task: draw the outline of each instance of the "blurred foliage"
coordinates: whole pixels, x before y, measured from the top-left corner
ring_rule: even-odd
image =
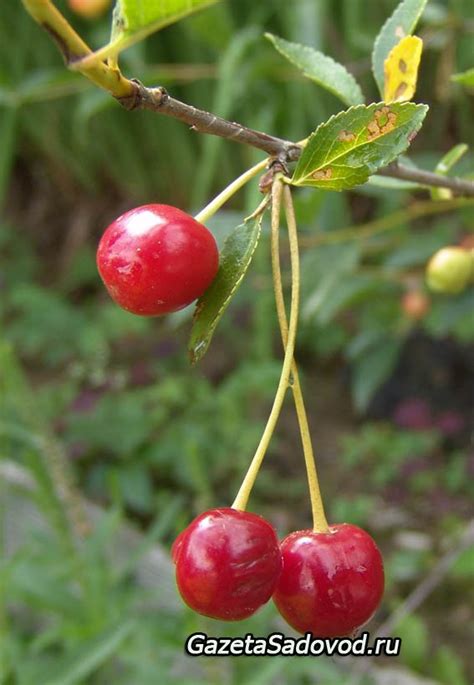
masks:
[[[243,627],[206,621],[185,610],[153,610],[153,594],[136,584],[133,570],[113,567],[106,553],[121,526],[131,518],[146,532],[143,546],[130,554],[136,564],[155,543],[167,546],[192,516],[207,507],[229,504],[258,441],[278,379],[280,362],[268,254],[268,225],[247,278],[218,329],[203,365],[190,369],[185,355],[190,310],[161,321],[136,318],[116,308],[103,292],[95,269],[94,250],[99,231],[121,211],[141,202],[157,201],[195,209],[261,156],[251,150],[187,130],[182,124],[148,112],[128,113],[77,75],[65,71],[54,45],[15,1],[3,4],[0,26],[0,193],[7,207],[0,224],[0,327],[4,343],[0,364],[0,456],[23,466],[36,480],[38,501],[52,529],[31,531],[1,567],[0,592],[1,685],[65,685],[69,683],[157,683],[157,663],[166,685],[346,682],[344,666],[327,659],[212,659],[182,666],[183,637],[196,630],[239,636]],[[422,292],[425,261],[441,246],[456,243],[472,230],[472,204],[433,204],[407,187],[395,191],[389,179],[378,179],[348,194],[303,189],[294,194],[302,242],[302,309],[298,348],[311,411],[323,369],[329,369],[341,398],[331,410],[338,448],[321,448],[321,472],[332,520],[349,520],[371,529],[385,551],[388,585],[383,614],[395,608],[460,531],[473,497],[467,439],[468,410],[463,391],[454,393],[442,357],[434,355],[428,391],[421,376],[406,379],[404,356],[413,339],[431,340],[440,351],[455,349],[456,378],[473,372],[465,358],[474,332],[472,289],[456,297],[430,296],[430,311],[421,321],[408,318],[400,299],[410,289]],[[334,96],[301,79],[262,36],[265,31],[314,47],[342,62],[356,75],[368,100],[378,99],[369,66],[372,41],[396,2],[357,0],[305,0],[262,2],[228,0],[168,28],[127,50],[120,59],[124,73],[148,84],[163,84],[184,101],[285,138],[299,140],[340,108]],[[472,98],[469,89],[449,78],[472,68],[472,0],[429,1],[418,31],[425,42],[417,99],[431,106],[427,121],[405,161],[432,170],[456,143],[471,146],[450,173],[473,174]],[[472,590],[472,554],[463,553],[445,581],[439,597],[398,626],[407,648],[400,661],[411,670],[453,685],[467,684],[469,640],[464,627],[466,598]],[[295,456],[300,440],[285,418],[282,429],[272,442],[267,464],[257,484],[253,506],[278,522],[280,532],[307,524],[306,486]],[[48,448],[57,437],[66,471],[72,469],[83,493],[107,508],[102,521],[78,550],[65,517]],[[251,186],[209,223],[220,242],[260,200]],[[67,14],[95,48],[108,40],[108,21],[87,22]],[[420,421],[420,413],[387,400],[393,390],[400,402],[421,395],[432,404],[430,421]],[[245,624],[245,631],[265,635],[276,616],[269,606]],[[397,530],[425,534],[419,545],[397,537]],[[310,419],[319,438],[317,413]]]

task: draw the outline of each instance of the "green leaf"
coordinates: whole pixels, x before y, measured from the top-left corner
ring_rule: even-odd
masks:
[[[454,165],[455,166],[468,149],[468,145],[461,143],[451,148],[440,160],[436,166],[435,173],[446,176]],[[452,198],[452,191],[445,188],[431,188],[430,192],[432,199],[437,200],[448,199]]]
[[[393,13],[384,24],[375,41],[372,56],[372,68],[380,93],[383,98],[384,88],[384,62],[393,47],[398,44],[401,39],[408,35],[412,34],[423,11],[428,0],[402,0]]]
[[[375,392],[389,376],[393,370],[397,361],[401,342],[396,339],[382,339],[376,347],[370,347],[358,357],[353,367],[352,380],[352,392],[355,406],[358,412],[362,412],[366,410]]]
[[[317,320],[320,324],[325,325],[332,321],[337,314],[341,311],[354,306],[369,298],[380,296],[381,288],[380,280],[372,276],[360,273],[346,275],[344,280],[340,280],[334,284],[334,287],[327,291],[324,298],[320,303],[316,315]]]
[[[207,291],[198,301],[194,315],[193,324],[189,345],[189,354],[193,364],[200,360],[207,351],[215,328],[243,279],[248,268],[257,245],[261,230],[262,214],[258,219],[247,221],[235,228],[225,241],[220,257],[220,267],[215,279]]]
[[[451,148],[441,159],[436,166],[435,173],[443,175],[446,175],[451,169],[461,158],[468,150],[468,144],[462,143]]]
[[[474,67],[464,72],[454,74],[451,76],[451,80],[460,83],[465,86],[470,87],[474,87]]]
[[[302,278],[303,286],[301,316],[302,320],[310,320],[315,319],[322,324],[328,323],[332,315],[343,303],[336,304],[333,298],[357,267],[360,256],[360,249],[356,241],[348,244],[338,245],[322,245],[316,250],[307,251],[302,261]]]
[[[348,106],[362,104],[364,99],[360,86],[352,75],[347,71],[345,67],[322,53],[310,47],[288,41],[266,32],[265,37],[271,41],[276,49],[308,78],[332,93]]]
[[[118,0],[114,12],[110,43],[94,53],[90,58],[83,61],[86,62],[90,60],[97,61],[103,60],[111,55],[115,55],[154,32],[180,20],[197,11],[205,8],[221,0]]]
[[[396,635],[401,638],[403,647],[401,656],[404,663],[415,670],[422,669],[428,655],[429,647],[429,633],[426,625],[421,618],[414,614],[408,614],[396,626]]]
[[[432,227],[430,231],[423,230],[419,231],[412,231],[407,233],[400,246],[391,250],[383,262],[384,266],[390,269],[406,269],[425,265],[428,259],[438,250],[442,247],[452,242],[455,229],[451,223],[443,222]]]
[[[432,664],[432,671],[438,681],[446,685],[468,685],[469,681],[465,674],[462,658],[453,649],[443,644],[436,652]]]
[[[326,122],[321,124],[310,137],[299,160],[291,181],[292,185],[317,187],[329,190],[343,190],[366,182],[369,176],[392,161],[407,149],[411,140],[420,128],[429,107],[423,105],[406,102],[387,105],[380,103],[374,103],[368,106],[362,105],[351,108],[332,117]]]
[[[402,191],[409,190],[416,190],[420,188],[420,184],[410,181],[406,181],[401,179],[388,177],[378,176],[371,176],[368,180],[368,185],[375,188],[388,189],[394,189]]]

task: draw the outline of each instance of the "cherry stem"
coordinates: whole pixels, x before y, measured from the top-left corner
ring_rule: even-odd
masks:
[[[293,358],[291,367],[292,381],[291,385],[300,431],[309,487],[314,531],[320,533],[328,532],[329,528],[325,514],[320,489],[308,421],[296,362]],[[281,273],[279,239],[279,225],[277,221],[272,221],[271,242],[272,268],[276,306],[283,346],[286,352],[288,341],[288,325],[285,307]],[[296,222],[290,187],[285,185],[283,189],[281,184],[274,184],[273,189],[272,205],[275,209],[275,215],[279,214],[283,193],[283,199],[288,230],[297,234]]]
[[[291,370],[293,359],[298,318],[300,274],[297,236],[294,228],[289,229],[289,235],[292,281],[290,313],[286,349],[280,378],[273,405],[258,447],[232,506],[234,509],[245,510],[252,490],[279,417],[287,389],[290,384]],[[279,223],[279,207],[278,215],[272,206],[272,223]],[[273,185],[282,185],[281,179],[277,177]]]
[[[210,218],[237,192],[248,182],[252,179],[259,173],[266,168],[268,161],[268,157],[250,168],[238,177],[222,191],[207,205],[194,217],[197,222],[204,223]]]

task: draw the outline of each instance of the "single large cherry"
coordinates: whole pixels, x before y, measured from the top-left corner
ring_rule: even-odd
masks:
[[[231,621],[247,618],[271,598],[281,571],[282,563],[278,540],[274,528],[263,518],[255,514],[230,508],[220,508],[207,511],[196,518],[177,538],[172,549],[172,556],[176,566],[176,578],[179,591],[186,604],[199,613],[212,618]]]
[[[135,208],[118,217],[105,231],[100,241],[97,253],[97,264],[99,272],[110,295],[123,309],[139,315],[150,316],[162,315],[182,309],[202,295],[214,279],[218,269],[219,256],[215,239],[207,228],[179,209],[168,205],[151,204]]]
[[[291,626],[301,633],[310,632],[317,637],[333,637],[350,635],[370,619],[379,605],[383,593],[384,577],[382,557],[372,537],[357,526],[349,524],[331,525],[327,533],[317,533],[311,530],[297,531],[286,537],[281,544],[283,567],[274,595],[274,601],[280,613]]]

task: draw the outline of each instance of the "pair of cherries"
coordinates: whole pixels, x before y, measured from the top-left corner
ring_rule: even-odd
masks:
[[[309,632],[318,637],[340,637],[350,635],[368,621],[377,609],[383,593],[384,577],[382,557],[372,537],[357,526],[349,524],[332,525],[325,533],[304,530],[293,532],[279,544],[275,530],[265,519],[255,514],[230,508],[208,510],[196,518],[177,538],[172,549],[178,588],[185,603],[198,613],[212,618],[231,621],[245,619],[253,614],[272,597],[281,615],[296,630],[302,633]]]

